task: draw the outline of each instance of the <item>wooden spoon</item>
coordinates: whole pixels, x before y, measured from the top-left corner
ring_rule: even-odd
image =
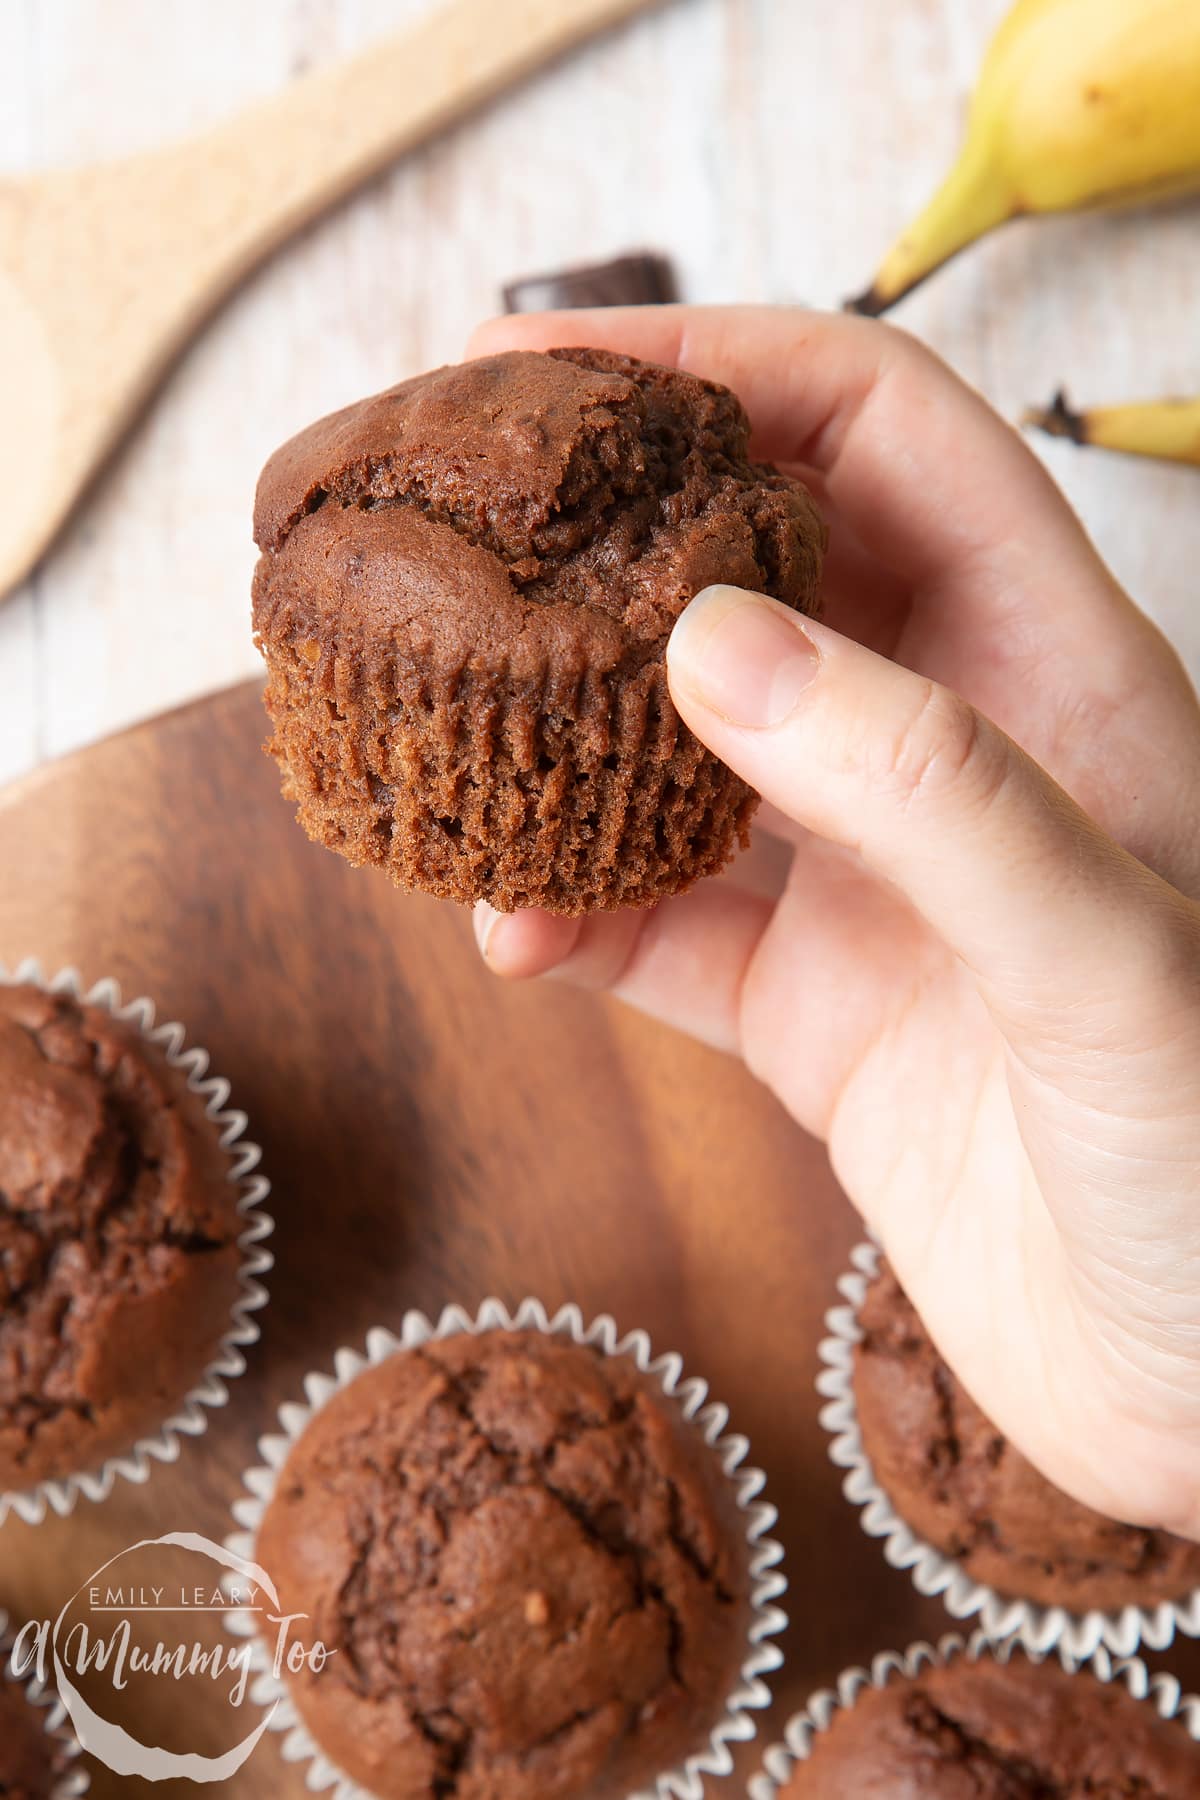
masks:
[[[223,296],[281,242],[396,156],[587,35],[645,8],[652,0],[453,0],[413,28],[343,65],[301,79],[277,97],[197,138],[161,151],[102,166],[49,172],[0,185],[0,597],[29,571],[64,520],[72,504],[183,346]]]

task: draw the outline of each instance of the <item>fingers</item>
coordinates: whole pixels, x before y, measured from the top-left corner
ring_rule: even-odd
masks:
[[[790,831],[776,828],[778,816],[760,807],[755,815],[753,832],[749,848],[737,855],[717,881],[722,885],[731,885],[774,902],[779,899],[787,883],[800,834],[793,825]]]
[[[472,341],[472,352],[584,342],[674,364],[731,385],[748,405],[758,453],[798,466],[822,498],[833,527],[826,584],[830,621],[858,639],[962,693],[1030,750],[1120,842],[1189,893],[1200,895],[1200,711],[1178,659],[1114,581],[1059,491],[1025,443],[924,346],[880,323],[788,308],[670,307],[597,310],[506,318],[486,324]]]
[[[769,900],[721,882],[711,882],[655,909],[597,914],[585,919],[566,919],[535,911],[500,916],[483,902],[474,913],[477,941],[490,969],[504,977],[521,978],[554,972],[579,987],[605,990],[722,1051],[739,1051],[741,994],[746,971],[774,910]]]
[[[534,909],[503,914],[483,900],[474,909],[473,923],[478,948],[493,972],[506,979],[523,980],[559,972],[584,987],[611,987],[624,969],[634,948],[635,935],[651,914],[643,910],[602,913],[585,918],[570,918]],[[705,891],[712,895],[732,888],[774,905],[785,891],[797,841],[805,836],[795,824],[771,808],[760,808],[750,846]],[[718,920],[751,914],[735,906],[713,912]]]
[[[676,626],[667,650],[674,703],[692,730],[782,812],[823,838],[856,850],[869,868],[897,888],[984,984],[985,993],[1013,1020],[1046,1014],[1096,992],[1096,969],[1111,970],[1113,987],[1134,945],[1131,918],[1169,918],[1173,892],[1110,841],[1018,747],[956,695],[766,598],[731,588],[711,588],[691,603]]]
[[[493,973],[510,980],[526,980],[549,974],[568,963],[579,943],[588,921],[582,918],[569,918],[536,909],[505,914],[482,900],[476,903],[473,914],[473,928],[479,952]],[[637,921],[640,915],[634,913],[598,915],[597,923]]]
[[[878,558],[865,548],[829,499],[823,480],[804,464],[782,464],[782,471],[801,481],[815,497],[830,533],[822,570],[822,615],[837,629],[885,655],[894,655],[913,613],[913,591],[910,584],[879,562]]]
[[[750,849],[738,857],[730,870],[698,891],[651,910],[628,910],[568,918],[533,909],[503,915],[485,902],[477,903],[473,921],[477,945],[492,972],[511,981],[556,975],[584,988],[611,990],[632,1004],[725,1050],[737,1048],[741,977],[749,957],[787,883],[795,847],[784,836],[756,830]]]
[[[791,308],[654,307],[526,315],[492,321],[474,334],[469,353],[585,343],[684,368],[729,385],[742,398],[754,424],[756,451],[776,460],[811,464],[823,477],[832,500],[853,531],[909,583],[972,576],[971,590],[961,604],[968,613],[977,604],[1009,611],[1023,600],[1027,584],[1042,594],[1051,565],[1059,607],[1069,609],[1076,598],[1130,610],[1067,504],[1032,452],[975,392],[913,338],[876,322]]]
[[[490,969],[503,977],[519,978],[550,973],[574,985],[603,990],[723,1051],[742,1054],[806,1129],[825,1135],[835,1104],[864,1049],[904,1007],[930,958],[911,910],[857,869],[850,858],[814,841],[798,855],[781,899],[773,902],[723,880],[711,881],[650,911],[606,913],[573,920],[535,912],[500,915],[485,905],[476,907],[475,930]]]

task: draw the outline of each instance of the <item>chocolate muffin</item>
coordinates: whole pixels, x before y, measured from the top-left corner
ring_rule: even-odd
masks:
[[[386,1800],[615,1800],[707,1746],[747,1653],[750,1600],[749,1556],[729,1485],[707,1445],[631,1361],[534,1331],[458,1335],[397,1353],[338,1391],[293,1446],[259,1531],[255,1556],[275,1583],[284,1613],[305,1613],[302,1638],[334,1652],[321,1670],[288,1678],[291,1695],[318,1746],[343,1772]]]
[[[265,700],[275,728],[270,745],[308,835],[357,863],[380,867],[399,883],[466,903],[483,898],[502,910],[533,905],[566,914],[653,903],[720,869],[745,834],[758,797],[683,726],[668,694],[664,648],[687,601],[711,582],[761,589],[800,611],[815,612],[825,531],[806,489],[770,466],[749,460],[747,416],[732,392],[698,377],[594,349],[507,353],[428,373],[316,423],[274,454],[260,478],[255,513],[254,630],[269,671]]]
[[[63,1748],[46,1734],[43,1713],[29,1701],[22,1686],[0,1672],[0,1795],[6,1800],[48,1800],[64,1769]]]
[[[913,1531],[960,1564],[971,1577],[1004,1595],[1071,1611],[1115,1611],[1128,1604],[1149,1608],[1162,1601],[1181,1599],[1200,1584],[1200,1545],[1161,1531],[1115,1522],[1071,1499],[1043,1478],[977,1407],[939,1355],[892,1270],[885,1264],[866,1294],[858,1319],[864,1335],[855,1352],[854,1389],[864,1450],[893,1506]]]
[[[1137,1795],[1139,1800],[1178,1800],[1200,1792],[1200,1748],[1180,1721],[1161,1719],[1152,1705],[1136,1700],[1120,1682],[1105,1683],[1089,1672],[1070,1673],[1055,1659],[1036,1664],[1017,1653],[1006,1664],[986,1655],[977,1661],[959,1660],[861,1692],[849,1708],[835,1712],[828,1730],[815,1735],[810,1756],[799,1764],[782,1793],[791,1800],[986,1800],[1111,1800]]]
[[[136,1030],[100,1009],[34,986],[0,985],[0,1490],[19,1490],[91,1468],[159,1427],[200,1376],[227,1326],[237,1290],[239,1216],[226,1153],[185,1080]]]

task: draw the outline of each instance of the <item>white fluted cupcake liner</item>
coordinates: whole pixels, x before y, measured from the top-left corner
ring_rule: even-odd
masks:
[[[860,1524],[868,1535],[882,1540],[885,1559],[893,1568],[910,1571],[914,1587],[926,1597],[940,1597],[951,1615],[961,1621],[977,1616],[984,1631],[995,1640],[1013,1637],[1035,1653],[1059,1647],[1075,1658],[1086,1658],[1102,1646],[1117,1656],[1131,1656],[1142,1646],[1155,1650],[1167,1649],[1177,1632],[1200,1637],[1200,1589],[1180,1599],[1143,1608],[1130,1605],[1110,1614],[1094,1609],[1079,1614],[1002,1595],[971,1577],[961,1565],[918,1536],[903,1520],[878,1482],[862,1441],[853,1386],[854,1351],[862,1336],[857,1314],[881,1264],[878,1246],[865,1242],[852,1252],[853,1271],[840,1278],[837,1285],[847,1304],[829,1310],[825,1320],[829,1336],[818,1347],[823,1366],[815,1385],[826,1401],[819,1418],[831,1437],[830,1458],[845,1473],[843,1493],[860,1511]]]
[[[728,1409],[707,1401],[707,1383],[696,1377],[684,1377],[682,1360],[677,1354],[654,1355],[646,1332],[637,1329],[621,1337],[607,1314],[586,1325],[579,1306],[568,1303],[550,1317],[539,1300],[525,1299],[512,1314],[498,1299],[485,1299],[474,1317],[457,1304],[445,1308],[435,1324],[417,1310],[406,1313],[399,1334],[377,1328],[367,1335],[365,1353],[341,1348],[334,1358],[334,1375],[313,1373],[304,1378],[305,1403],[285,1404],[278,1413],[282,1432],[260,1439],[261,1464],[243,1475],[248,1495],[235,1502],[232,1514],[242,1530],[225,1540],[228,1550],[252,1562],[257,1534],[280,1472],[294,1443],[329,1399],[367,1369],[406,1349],[466,1332],[524,1330],[564,1336],[613,1356],[627,1356],[676,1404],[683,1419],[699,1431],[732,1487],[750,1551],[751,1621],[738,1681],[706,1743],[682,1765],[659,1775],[653,1788],[640,1789],[628,1800],[703,1800],[705,1775],[724,1776],[734,1768],[730,1745],[752,1739],[758,1729],[752,1713],[770,1704],[770,1692],[762,1677],[781,1666],[782,1652],[771,1640],[786,1627],[787,1619],[776,1603],[786,1588],[780,1545],[768,1535],[777,1521],[776,1509],[759,1499],[765,1479],[760,1470],[744,1466],[749,1447],[747,1438],[727,1431]],[[281,1752],[286,1762],[307,1764],[305,1779],[310,1792],[334,1789],[334,1800],[372,1800],[368,1792],[345,1776],[323,1753],[303,1723],[283,1684],[274,1678],[265,1646],[254,1634],[254,1622],[243,1613],[231,1612],[225,1622],[235,1636],[251,1639],[252,1699],[270,1712],[270,1729],[282,1735]]]
[[[105,1501],[118,1479],[144,1484],[154,1464],[177,1461],[184,1437],[195,1437],[206,1431],[211,1411],[228,1403],[228,1382],[242,1374],[246,1366],[245,1349],[262,1335],[255,1315],[267,1302],[268,1294],[260,1279],[273,1265],[273,1256],[262,1246],[275,1227],[263,1205],[271,1186],[258,1167],[262,1151],[245,1137],[247,1115],[228,1106],[230,1083],[209,1073],[209,1055],[202,1047],[187,1044],[184,1025],[174,1022],[156,1024],[154,1003],[146,997],[123,1003],[117,981],[107,977],[85,991],[78,971],[67,967],[48,980],[36,959],[26,959],[10,973],[0,964],[0,985],[31,984],[75,998],[135,1027],[143,1038],[160,1050],[169,1066],[185,1074],[187,1088],[204,1102],[204,1110],[229,1158],[228,1179],[237,1189],[237,1208],[243,1223],[236,1242],[241,1252],[237,1297],[232,1305],[230,1324],[201,1375],[175,1411],[156,1430],[94,1468],[17,1491],[0,1491],[0,1526],[11,1511],[30,1524],[40,1524],[50,1510],[62,1517],[71,1512],[81,1495],[92,1501]]]
[[[35,1709],[42,1729],[56,1744],[63,1767],[50,1791],[49,1800],[77,1800],[90,1788],[90,1775],[77,1761],[82,1752],[61,1700],[33,1675],[19,1675],[11,1665],[12,1641],[7,1615],[0,1608],[0,1679],[9,1681],[21,1689],[28,1704]]]
[[[851,1709],[864,1690],[882,1688],[895,1678],[912,1679],[931,1667],[946,1666],[959,1659],[975,1661],[987,1656],[1004,1663],[1015,1653],[1023,1653],[1036,1663],[1053,1657],[1071,1672],[1088,1671],[1103,1682],[1120,1682],[1136,1700],[1152,1705],[1162,1719],[1179,1718],[1194,1740],[1200,1741],[1200,1699],[1184,1696],[1177,1678],[1165,1672],[1151,1674],[1139,1658],[1114,1659],[1103,1647],[1080,1659],[1059,1650],[1043,1653],[1034,1651],[1012,1639],[997,1645],[981,1629],[968,1640],[957,1634],[946,1635],[936,1646],[920,1641],[903,1653],[886,1652],[876,1656],[869,1668],[855,1667],[843,1672],[833,1689],[819,1690],[787,1725],[784,1741],[771,1747],[766,1753],[763,1770],[749,1784],[749,1800],[776,1800],[797,1765],[809,1759],[820,1736],[828,1730],[837,1713]]]

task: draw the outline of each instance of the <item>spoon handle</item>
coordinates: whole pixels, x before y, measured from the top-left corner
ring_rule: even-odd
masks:
[[[236,279],[299,228],[375,174],[397,156],[587,36],[646,8],[654,0],[449,0],[417,24],[348,61],[300,78],[283,92],[177,148],[173,203],[184,204],[208,278],[220,284]]]
[[[656,0],[449,0],[413,27],[347,62],[302,78],[279,95],[197,137],[125,160],[0,183],[0,464],[0,597],[34,565],[88,481],[184,346],[230,290],[287,237],[409,148],[583,38],[643,9]]]

